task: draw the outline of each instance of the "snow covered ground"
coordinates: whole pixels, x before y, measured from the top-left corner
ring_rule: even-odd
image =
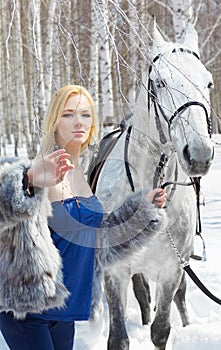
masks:
[[[205,198],[206,206],[201,206],[202,224],[202,234],[206,244],[206,252],[207,260],[204,262],[191,260],[191,267],[210,291],[214,293],[217,297],[221,298],[221,185],[220,181],[221,177],[221,135],[215,135],[212,139],[216,142],[215,149],[215,159],[208,175],[202,181],[202,191]],[[172,327],[166,350],[221,350],[221,306],[212,301],[200,291],[187,275],[188,288],[187,293],[187,305],[191,321],[190,325],[184,328],[182,326],[177,312],[174,305],[172,309]],[[128,292],[127,323],[127,328],[130,339],[130,350],[154,350],[154,347],[150,340],[150,326],[142,326],[140,315],[137,303],[130,288]],[[105,350],[108,332],[108,325],[107,312],[105,308],[105,316],[101,322],[102,326],[98,340],[94,331],[90,332],[89,322],[79,322],[77,325],[77,331],[75,345],[75,350]],[[8,350],[9,349],[0,335],[0,350]],[[196,250],[202,252],[202,244],[201,240],[196,240]]]

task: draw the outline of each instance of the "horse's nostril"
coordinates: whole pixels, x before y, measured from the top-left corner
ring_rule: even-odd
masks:
[[[186,145],[183,150],[183,154],[184,158],[188,164],[191,164],[191,162],[189,150],[188,145]]]

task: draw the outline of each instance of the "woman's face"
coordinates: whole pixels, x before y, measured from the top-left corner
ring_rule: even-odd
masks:
[[[83,143],[88,139],[90,131],[92,124],[92,111],[88,99],[83,95],[77,94],[69,97],[64,107],[61,118],[59,118],[56,124],[56,143],[60,146],[64,148],[71,146],[79,146],[79,149]]]

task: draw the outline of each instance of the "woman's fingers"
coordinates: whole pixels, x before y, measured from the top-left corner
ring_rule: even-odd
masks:
[[[156,205],[156,206],[161,208],[162,207],[165,205],[166,201],[166,192],[165,190],[160,188],[156,188],[156,189],[150,191],[147,195],[147,200],[152,203]]]
[[[152,202],[158,207],[162,208],[165,204],[167,199],[166,197],[167,197],[166,191],[162,189],[157,189],[157,190],[155,194]]]
[[[65,153],[65,149],[61,149],[57,150],[51,153],[47,156],[49,158],[47,159],[52,159],[56,160],[56,156],[58,159],[58,157],[64,153]]]
[[[29,180],[32,185],[39,187],[50,187],[62,181],[66,172],[70,170],[73,170],[74,166],[70,163],[70,154],[66,153],[64,149],[62,149],[53,152],[45,157],[39,158],[33,161],[32,165],[28,172]]]
[[[68,160],[63,160],[58,162],[60,163],[57,165],[56,172],[56,183],[58,183],[62,181],[67,171],[73,170],[74,168],[75,167],[71,164],[70,160],[66,159]]]

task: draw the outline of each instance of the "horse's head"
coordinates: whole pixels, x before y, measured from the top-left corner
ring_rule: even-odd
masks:
[[[213,146],[211,140],[210,97],[210,90],[213,85],[212,75],[205,67],[200,60],[198,50],[197,33],[189,23],[186,29],[186,37],[183,44],[179,44],[165,41],[160,33],[157,29],[154,22],[151,35],[153,43],[152,48],[152,63],[149,70],[148,78],[149,84],[148,88],[149,94],[149,99],[155,107],[155,118],[158,124],[158,130],[162,143],[172,144],[177,153],[181,165],[185,173],[191,176],[200,176],[204,175],[208,172],[213,156]]]

